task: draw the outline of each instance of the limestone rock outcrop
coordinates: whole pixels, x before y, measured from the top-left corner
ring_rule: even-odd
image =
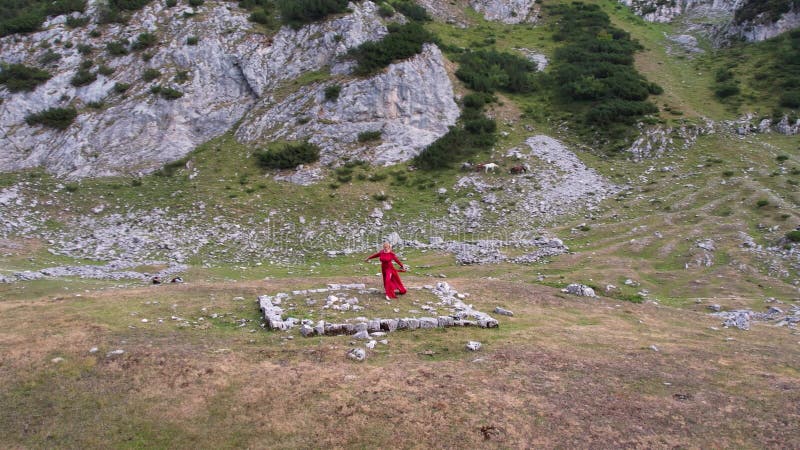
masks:
[[[358,78],[340,82],[341,90],[336,100],[326,100],[325,90],[337,82],[326,82],[305,86],[278,103],[266,98],[247,116],[235,135],[239,141],[252,144],[280,139],[289,140],[308,140],[322,148],[321,163],[332,164],[343,156],[368,160],[377,164],[389,164],[410,159],[426,146],[447,132],[449,126],[453,125],[459,116],[459,109],[454,100],[453,86],[445,69],[443,56],[437,46],[425,45],[422,53],[408,60],[393,64],[384,72],[367,79]],[[381,143],[373,148],[357,142],[358,133],[381,130]]]
[[[537,22],[539,11],[538,6],[534,0],[470,0],[470,6],[477,11],[482,13],[485,19],[493,21],[499,21],[506,24],[529,23]]]

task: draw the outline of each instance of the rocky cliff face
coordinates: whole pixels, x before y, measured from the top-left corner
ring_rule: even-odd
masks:
[[[743,4],[743,0],[670,0],[666,1],[660,0],[620,0],[621,3],[629,7],[644,19],[651,22],[663,23],[670,22],[682,14],[693,13],[697,15],[708,16],[728,16],[732,19],[734,11]]]
[[[426,45],[423,52],[412,59],[391,65],[385,72],[368,79],[356,79],[342,82],[340,93],[337,100],[325,100],[325,89],[337,82],[326,82],[305,87],[278,103],[267,97],[247,117],[235,136],[242,142],[251,143],[267,142],[279,139],[292,140],[307,140],[320,146],[322,150],[321,160],[323,164],[333,163],[345,155],[382,164],[389,164],[410,159],[426,146],[445,133],[458,117],[459,110],[454,100],[453,87],[444,66],[443,56],[435,45]],[[374,148],[357,143],[358,134],[366,131],[381,131],[381,143]]]
[[[477,11],[483,14],[485,19],[493,21],[499,21],[508,24],[514,24],[527,22],[532,23],[538,19],[539,13],[539,8],[534,0],[470,0],[470,6]]]
[[[336,58],[364,42],[381,38],[387,31],[372,2],[351,3],[351,13],[323,23],[312,24],[296,30],[286,27],[270,38],[256,31],[247,19],[247,12],[227,2],[209,2],[196,9],[185,7],[165,8],[162,2],[154,2],[135,14],[128,26],[92,24],[85,28],[69,29],[64,26],[65,16],[51,20],[44,31],[24,36],[10,36],[0,39],[0,61],[34,66],[46,51],[41,44],[47,42],[60,59],[47,68],[54,76],[30,93],[11,93],[1,87],[0,136],[0,170],[16,170],[40,166],[57,175],[74,178],[148,172],[184,156],[201,143],[226,132],[245,116],[247,125],[239,134],[243,141],[253,142],[269,136],[288,136],[258,126],[272,128],[275,120],[285,120],[284,113],[302,111],[301,104],[316,105],[321,109],[308,112],[315,120],[293,134],[320,133],[317,140],[329,149],[338,138],[350,143],[359,130],[384,130],[384,144],[373,154],[379,163],[394,162],[414,155],[417,150],[442,134],[458,115],[440,53],[434,47],[408,64],[399,63],[382,76],[345,84],[340,102],[328,105],[320,100],[320,85],[279,102],[274,101],[272,91],[286,81],[333,64]],[[66,131],[26,125],[25,116],[50,108],[75,106],[81,114]],[[76,87],[69,83],[84,58],[76,48],[77,44],[90,44],[94,49],[91,58],[114,69],[113,75],[102,75],[86,86]],[[126,39],[133,41],[143,32],[156,33],[160,42],[148,51],[151,57],[145,61],[140,51],[114,58],[105,51],[106,43]],[[172,87],[184,95],[171,101],[151,92],[152,85]],[[161,74],[151,82],[142,80],[144,69],[157,69]],[[113,88],[118,82],[131,85],[123,94]],[[339,72],[347,72],[347,64],[334,64]],[[197,45],[187,45],[188,37],[197,37]],[[101,37],[92,37],[91,30],[103,31]],[[74,44],[70,48],[56,42]]]
[[[128,27],[110,26],[99,39],[91,37],[88,29],[68,30],[62,24],[29,36],[10,36],[2,40],[3,62],[24,62],[32,66],[45,50],[33,51],[40,43],[55,41],[90,44],[115,72],[109,76],[99,75],[96,81],[84,87],[74,87],[69,83],[82,59],[75,48],[51,47],[62,56],[56,67],[48,68],[55,76],[33,92],[13,94],[2,91],[3,106],[0,124],[5,132],[0,141],[0,145],[10,150],[0,155],[0,169],[12,170],[41,166],[58,175],[73,177],[100,176],[151,169],[182,156],[199,144],[228,130],[252,105],[256,97],[249,88],[237,65],[236,41],[243,38],[250,28],[245,15],[220,5],[210,5],[196,12],[201,16],[198,20],[180,18],[185,9],[176,8],[164,10],[159,2],[146,7]],[[161,42],[148,62],[144,62],[139,54],[131,54],[117,58],[105,57],[105,42],[122,39],[135,39],[141,32],[157,32]],[[49,108],[75,105],[81,113],[73,125],[64,131],[28,126],[24,120],[26,115]],[[152,84],[171,86],[184,93],[183,97],[171,101],[149,93]],[[148,84],[141,80],[145,68],[159,69],[161,76]],[[130,89],[122,95],[113,91],[116,83],[130,83]],[[173,80],[178,71],[186,71],[188,79],[183,84]],[[189,36],[199,36],[198,45],[185,45]],[[102,102],[104,106],[98,110],[87,108],[89,102]]]
[[[732,22],[726,24],[717,31],[717,35],[723,38],[740,38],[752,42],[763,41],[777,36],[783,33],[800,27],[800,8],[784,13],[777,21],[767,21],[756,18],[755,20],[746,22],[739,24]]]
[[[800,26],[800,10],[795,9],[783,14],[776,20],[769,20],[765,14],[739,24],[734,19],[737,10],[744,6],[746,0],[620,0],[621,3],[629,7],[646,21],[662,23],[672,22],[681,17],[689,18],[688,28],[692,29],[700,26],[708,31],[714,45],[724,45],[734,40],[742,39],[752,42],[763,41]]]

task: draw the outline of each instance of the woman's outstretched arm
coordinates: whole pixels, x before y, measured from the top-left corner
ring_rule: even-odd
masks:
[[[403,267],[403,265],[402,263],[394,253],[391,253],[392,257],[395,262],[402,267]]]
[[[377,253],[376,253],[366,258],[365,260],[369,260],[380,256],[380,252],[379,252]]]

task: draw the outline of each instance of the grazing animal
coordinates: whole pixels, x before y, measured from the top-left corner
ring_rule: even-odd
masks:
[[[519,165],[511,167],[509,171],[510,171],[511,174],[516,174],[525,173],[529,172],[530,168],[527,164],[523,164],[525,165]]]
[[[484,171],[486,173],[491,172],[489,171],[493,172],[499,167],[496,163],[488,163],[483,165]]]
[[[461,169],[463,171],[470,171],[474,170],[474,166],[472,163],[468,162],[464,162],[463,164],[462,162]]]

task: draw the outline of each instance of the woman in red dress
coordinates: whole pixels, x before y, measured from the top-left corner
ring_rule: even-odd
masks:
[[[398,274],[398,270],[393,266],[393,261],[401,266],[400,272],[404,272],[403,265],[397,257],[392,251],[391,243],[385,242],[382,250],[368,257],[365,261],[378,257],[381,262],[381,269],[383,277],[383,281],[387,300],[398,298],[394,292],[398,290],[400,295],[406,294],[407,290],[403,285]]]

